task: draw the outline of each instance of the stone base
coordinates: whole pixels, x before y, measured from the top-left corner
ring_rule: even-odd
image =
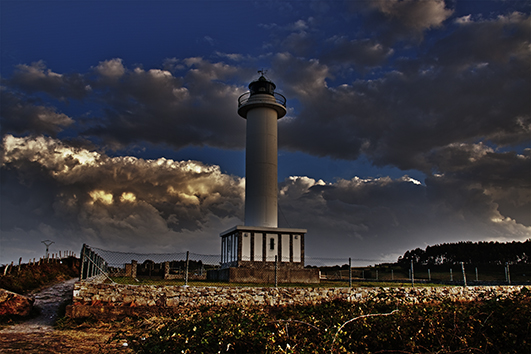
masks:
[[[231,267],[229,268],[208,271],[207,276],[207,280],[216,281],[224,281],[232,283],[254,283],[275,284],[275,270],[273,269],[250,268],[242,267]],[[281,268],[277,270],[277,279],[278,283],[293,283],[316,284],[320,283],[319,270],[315,268],[311,269],[299,269]]]

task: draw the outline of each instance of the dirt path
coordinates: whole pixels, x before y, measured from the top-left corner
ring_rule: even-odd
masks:
[[[62,303],[72,298],[73,289],[76,278],[55,285],[34,294],[35,300],[34,306],[40,310],[39,316],[11,326],[6,327],[0,330],[0,353],[103,353],[130,352],[125,348],[116,343],[111,345],[105,342],[112,336],[112,332],[93,328],[87,328],[80,330],[56,330],[53,326],[56,320],[59,308]]]
[[[34,305],[40,312],[39,316],[6,328],[0,331],[0,335],[4,335],[10,333],[40,333],[53,331],[53,325],[57,317],[57,313],[61,304],[66,301],[72,298],[73,289],[76,279],[71,279],[40,291],[34,295],[35,300]]]

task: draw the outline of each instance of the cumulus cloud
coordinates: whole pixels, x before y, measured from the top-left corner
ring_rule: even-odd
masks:
[[[94,69],[97,74],[104,78],[111,79],[117,79],[121,77],[125,74],[126,70],[123,64],[123,59],[117,58],[112,59],[100,62]]]
[[[2,224],[3,229],[10,232],[15,225],[28,225],[30,231],[38,220],[46,221],[51,227],[76,230],[84,234],[89,234],[101,244],[105,244],[107,238],[117,245],[119,239],[131,244],[147,237],[162,237],[163,242],[171,235],[177,239],[179,234],[198,232],[208,223],[223,224],[221,220],[242,217],[243,193],[243,179],[221,173],[219,167],[206,165],[196,161],[175,161],[167,159],[146,160],[128,156],[112,158],[98,152],[70,146],[54,139],[41,136],[35,138],[6,135],[3,140],[2,159],[2,169],[17,186],[15,193],[3,189],[2,200],[3,214],[11,221]],[[40,201],[38,207],[27,207],[29,202],[35,193]],[[34,222],[26,224],[24,218],[34,218]],[[178,238],[174,244],[180,245]]]

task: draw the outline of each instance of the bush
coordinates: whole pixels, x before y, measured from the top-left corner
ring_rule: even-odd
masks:
[[[0,288],[21,294],[27,293],[31,291],[51,284],[70,279],[79,275],[79,259],[72,257],[63,260],[61,263],[54,262],[32,265],[24,264],[19,273],[16,267],[13,269],[10,275],[0,276]]]
[[[451,302],[447,301],[425,304],[391,305],[393,299],[376,299],[363,303],[351,303],[339,301],[328,302],[313,306],[258,307],[243,309],[237,306],[215,306],[184,310],[172,318],[155,318],[142,320],[140,324],[118,333],[112,340],[121,341],[126,340],[130,348],[139,353],[319,353],[327,352],[338,353],[364,353],[387,352],[416,353],[531,353],[531,326],[529,320],[531,313],[531,298],[528,292],[524,291],[508,298],[468,302]]]

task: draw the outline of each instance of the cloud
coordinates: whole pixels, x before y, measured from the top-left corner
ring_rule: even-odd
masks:
[[[45,92],[54,98],[62,100],[75,99],[83,99],[89,91],[89,89],[82,75],[76,73],[70,74],[61,74],[54,72],[50,69],[47,69],[46,65],[42,60],[29,65],[23,64],[17,65],[12,77],[8,80],[9,84],[29,92]]]
[[[103,78],[109,79],[114,80],[112,79],[117,79],[121,77],[125,74],[126,70],[123,64],[122,59],[118,58],[114,58],[114,59],[103,61],[98,64],[94,69],[95,72]]]
[[[218,166],[206,165],[196,161],[176,161],[167,159],[145,160],[130,156],[110,157],[100,152],[72,146],[58,140],[41,136],[33,138],[6,135],[2,147],[2,232],[11,248],[16,246],[18,236],[37,243],[43,236],[65,245],[86,243],[101,248],[129,251],[134,247],[142,247],[142,252],[157,252],[192,249],[201,243],[201,252],[219,253],[219,232],[241,223],[243,218],[244,180],[221,172]],[[345,257],[363,254],[365,259],[392,261],[397,252],[422,245],[463,240],[525,240],[531,233],[531,223],[522,217],[531,204],[530,187],[522,180],[531,164],[531,154],[523,155],[506,154],[501,157],[485,146],[456,146],[446,153],[454,170],[427,178],[425,185],[407,176],[395,179],[389,177],[340,179],[333,183],[301,176],[289,178],[279,184],[280,227],[308,228],[306,248],[309,256],[331,255]],[[504,183],[507,176],[499,174],[507,169],[502,165],[512,165],[513,179]],[[463,162],[473,159],[479,162],[470,166]],[[487,170],[496,171],[496,175],[486,174]],[[484,173],[485,180],[477,179]]]
[[[2,223],[2,229],[10,232],[16,227],[27,233],[42,222],[64,233],[80,232],[99,244],[106,244],[106,238],[116,244],[123,242],[140,244],[147,237],[177,237],[181,234],[193,234],[209,224],[223,225],[222,220],[242,217],[243,203],[243,179],[221,173],[219,167],[206,165],[196,161],[175,161],[167,159],[145,160],[129,156],[112,158],[98,152],[70,146],[58,140],[41,136],[35,138],[25,137],[21,139],[7,134],[3,140],[1,171],[7,175],[6,185],[15,184],[2,190],[3,216],[11,216],[8,222]],[[24,218],[29,218],[33,222],[26,223]],[[179,245],[179,240],[175,240],[175,245]]]
[[[365,154],[378,166],[393,165],[405,170],[416,169],[428,172],[438,168],[438,161],[427,159],[434,152],[456,143],[486,140],[503,147],[529,142],[531,122],[529,103],[531,92],[529,63],[531,56],[528,48],[529,40],[522,34],[524,17],[511,15],[511,20],[504,18],[465,25],[467,36],[450,36],[433,46],[434,50],[430,54],[416,58],[397,60],[394,69],[386,71],[376,78],[361,79],[333,87],[328,82],[334,79],[334,68],[317,60],[305,60],[285,53],[275,56],[274,66],[283,79],[282,86],[289,97],[294,97],[303,104],[295,119],[281,121],[281,147],[322,156],[345,159],[355,159],[361,154]],[[482,30],[486,25],[489,29],[487,37],[492,39],[490,46],[499,45],[507,50],[494,55],[484,53],[483,45],[474,44],[484,40]],[[453,41],[457,47],[469,47],[460,55],[438,55],[449,52]],[[508,45],[503,43],[508,33],[514,34]]]
[[[483,69],[489,70],[489,66],[505,65],[512,66],[525,66],[530,57],[531,29],[529,16],[518,12],[514,12],[507,15],[501,15],[493,19],[481,19],[476,21],[469,19],[465,21],[456,21],[458,27],[450,35],[440,41],[431,50],[429,55],[440,65],[452,68],[456,71],[464,71],[468,69],[474,69],[478,72]],[[526,70],[523,67],[519,70]]]
[[[265,52],[215,52],[212,57],[166,58],[159,67],[144,68],[120,58],[108,58],[76,74],[48,68],[44,61],[17,65],[12,75],[2,79],[0,120],[3,134],[2,173],[2,229],[10,243],[19,245],[17,238],[60,237],[63,243],[81,239],[93,244],[118,246],[156,236],[156,249],[193,245],[194,239],[217,251],[219,232],[241,222],[243,179],[221,173],[218,167],[191,161],[146,160],[129,156],[112,157],[112,151],[140,145],[177,150],[192,146],[207,146],[224,149],[244,149],[245,121],[236,114],[237,97],[246,91],[248,82],[256,77],[256,69],[268,64],[270,77],[288,100],[288,115],[279,122],[279,149],[352,162],[362,156],[376,166],[422,171],[428,178],[418,183],[408,177],[320,181],[299,175],[281,183],[281,208],[290,226],[309,228],[307,250],[367,254],[378,259],[418,245],[458,240],[524,239],[529,237],[531,197],[529,179],[531,153],[525,149],[531,136],[530,15],[512,11],[496,17],[476,14],[456,18],[450,2],[434,1],[392,0],[345,3],[358,12],[333,13],[343,4],[314,2],[311,16],[294,3],[281,5],[291,8],[289,23],[269,23],[258,26],[271,34]],[[277,3],[259,5],[276,9]]]
[[[2,103],[0,107],[0,120],[3,131],[12,132],[20,134],[28,133],[33,134],[40,134],[45,133],[54,136],[65,128],[73,124],[74,120],[65,114],[59,112],[53,107],[36,104],[22,96],[22,97],[4,87],[0,89],[0,97]]]
[[[363,255],[369,259],[394,261],[396,250],[408,249],[419,246],[447,242],[489,240],[505,241],[514,239],[525,240],[531,233],[531,225],[523,225],[511,218],[501,215],[493,198],[475,185],[442,176],[429,178],[425,186],[406,176],[398,179],[378,178],[339,180],[333,184],[304,177],[292,177],[280,183],[280,195],[279,204],[285,217],[280,219],[285,226],[308,228],[306,253],[317,258],[321,253],[346,257],[350,254]]]
[[[447,8],[444,0],[378,0],[372,1],[353,2],[349,4],[352,12],[357,12],[361,11],[364,15],[364,20],[366,27],[378,33],[378,38],[386,43],[391,43],[397,41],[409,41],[413,40],[418,41],[422,40],[424,36],[424,32],[430,29],[439,28],[453,13],[452,9]]]
[[[98,137],[111,146],[121,147],[143,141],[180,148],[191,145],[200,146],[205,145],[228,148],[239,148],[243,146],[244,132],[244,121],[238,118],[234,107],[237,98],[245,89],[222,82],[240,74],[236,68],[222,63],[211,63],[198,57],[170,62],[166,61],[167,70],[155,69],[145,70],[138,67],[132,70],[125,70],[118,80],[108,84],[92,85],[98,91],[94,93],[105,111],[101,119],[83,119],[86,130],[80,133],[88,137]],[[184,76],[178,76],[171,71],[184,69]],[[120,72],[115,66],[122,61],[115,59],[112,67]]]
[[[367,68],[377,66],[382,64],[393,54],[394,50],[381,44],[376,41],[369,39],[358,40],[360,39],[350,40],[345,37],[333,37],[328,40],[328,44],[330,44],[330,48],[328,51],[324,51],[321,61],[328,64],[338,63],[343,64],[353,65],[363,72]]]
[[[408,28],[418,31],[422,31],[426,29],[440,27],[445,20],[454,12],[447,8],[444,0],[419,1],[413,0],[384,0],[382,1],[374,1],[366,3],[371,7],[376,9],[390,19],[395,19]]]

